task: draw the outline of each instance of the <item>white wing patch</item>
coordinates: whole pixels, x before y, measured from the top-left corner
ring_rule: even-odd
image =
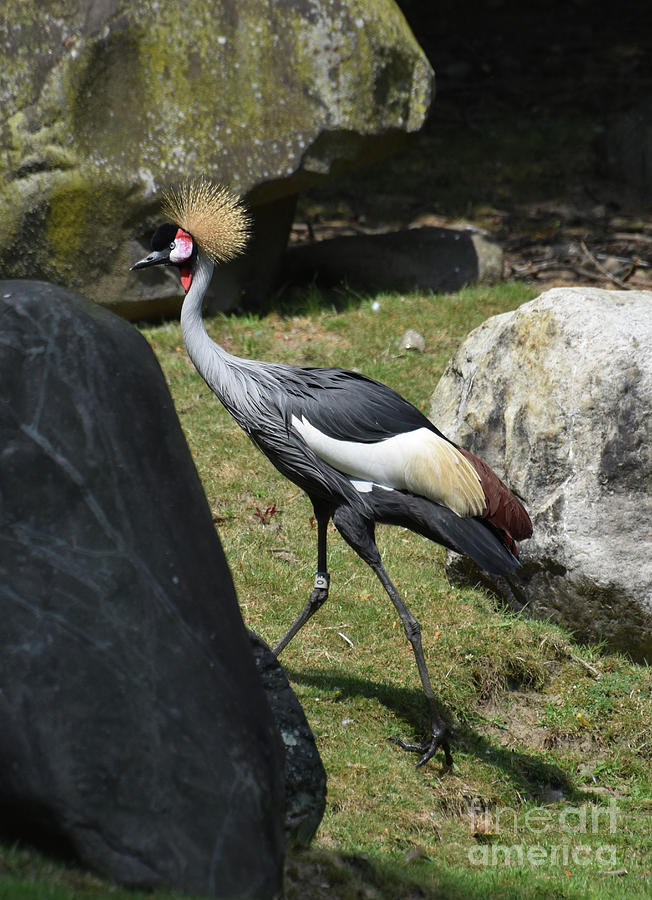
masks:
[[[461,516],[474,516],[483,514],[486,504],[479,477],[471,464],[452,444],[426,428],[400,434],[378,442],[365,444],[335,439],[321,432],[304,417],[300,420],[294,415],[291,422],[307,445],[323,460],[334,468],[362,482],[371,482],[369,487],[353,483],[357,490],[370,490],[373,485],[409,491],[443,504]]]
[[[386,485],[380,485],[373,482],[354,479],[352,477],[351,482],[352,486],[360,493],[368,493],[372,491],[374,487],[377,487],[387,491],[391,491],[395,489]]]

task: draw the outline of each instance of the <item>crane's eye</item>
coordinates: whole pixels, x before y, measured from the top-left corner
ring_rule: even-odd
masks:
[[[174,241],[173,240],[170,244],[169,249],[171,250],[175,249],[176,245],[176,242]]]

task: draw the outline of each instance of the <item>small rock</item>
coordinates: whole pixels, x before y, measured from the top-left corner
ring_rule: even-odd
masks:
[[[421,353],[425,352],[425,339],[420,333],[412,329],[408,329],[403,334],[397,343],[398,350],[412,350]]]

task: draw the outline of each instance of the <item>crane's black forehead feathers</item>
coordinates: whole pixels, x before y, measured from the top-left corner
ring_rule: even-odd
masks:
[[[174,241],[178,228],[178,226],[168,223],[164,223],[158,227],[152,238],[151,247],[152,251],[159,251],[164,249],[170,245]]]

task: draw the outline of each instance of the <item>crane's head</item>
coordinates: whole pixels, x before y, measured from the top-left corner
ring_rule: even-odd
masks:
[[[250,226],[249,218],[239,198],[224,187],[217,185],[205,178],[200,178],[164,192],[164,214],[173,222],[160,225],[153,236],[150,253],[132,266],[132,270],[163,264],[176,266],[179,270],[184,290],[189,290],[198,253],[203,252],[215,263],[228,261],[240,253],[246,245]]]

